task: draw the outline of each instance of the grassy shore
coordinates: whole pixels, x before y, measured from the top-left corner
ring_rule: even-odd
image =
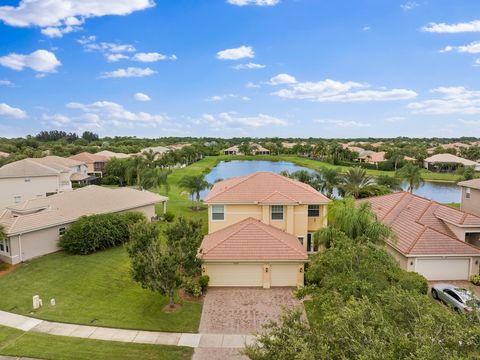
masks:
[[[10,328],[0,326],[0,354],[3,355],[19,357],[29,357],[41,359],[86,360],[96,359],[103,360],[115,360],[119,359],[134,360],[140,359],[185,360],[190,359],[194,349],[183,347],[127,343],[64,337],[32,332],[25,332]]]

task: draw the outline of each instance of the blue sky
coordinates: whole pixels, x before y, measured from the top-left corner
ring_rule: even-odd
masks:
[[[20,136],[51,129],[79,132],[89,130],[105,135],[133,135],[141,137],[185,136],[378,137],[431,137],[480,136],[480,3],[476,0],[419,0],[415,1],[391,0],[172,0],[2,0],[0,4],[0,136]]]

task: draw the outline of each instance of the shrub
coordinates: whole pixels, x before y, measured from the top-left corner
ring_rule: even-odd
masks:
[[[190,278],[185,278],[183,282],[183,286],[187,294],[192,295],[190,296],[198,297],[202,295],[202,290],[201,286],[197,283],[196,283]]]
[[[209,281],[210,279],[208,275],[201,275],[198,282],[201,288],[201,291],[204,292],[208,287]]]
[[[404,290],[413,291],[420,294],[428,294],[428,284],[427,279],[423,276],[415,272],[408,272],[400,269],[397,285]]]
[[[106,214],[87,216],[82,217],[71,225],[61,237],[58,245],[70,254],[88,254],[123,244],[129,240],[129,226],[145,218],[144,214],[137,212],[132,213]]]
[[[480,286],[480,275],[472,275],[470,278],[470,282],[475,285],[478,286]]]
[[[109,175],[101,178],[101,184],[104,185],[120,185],[120,180],[117,176]]]
[[[167,211],[163,216],[164,220],[167,222],[172,222],[174,220],[175,214],[169,211]]]

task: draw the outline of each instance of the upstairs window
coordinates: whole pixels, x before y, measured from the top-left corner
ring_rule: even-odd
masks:
[[[222,205],[213,205],[212,208],[212,220],[224,220],[225,216],[224,211],[224,206]]]
[[[65,235],[64,234],[66,230],[66,229],[65,227],[61,227],[60,229],[59,227],[59,236]]]
[[[271,208],[271,219],[274,220],[283,220],[284,216],[283,211],[283,205],[272,205]]]
[[[319,217],[320,215],[320,206],[318,205],[309,205],[308,208],[308,217]]]

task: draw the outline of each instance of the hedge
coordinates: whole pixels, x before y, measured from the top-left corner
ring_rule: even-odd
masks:
[[[83,216],[66,229],[65,233],[60,237],[59,246],[67,252],[71,254],[80,254],[84,255],[123,244],[129,240],[129,226],[139,221],[146,219],[142,213],[138,212],[131,212],[127,213],[105,214],[87,216]]]

